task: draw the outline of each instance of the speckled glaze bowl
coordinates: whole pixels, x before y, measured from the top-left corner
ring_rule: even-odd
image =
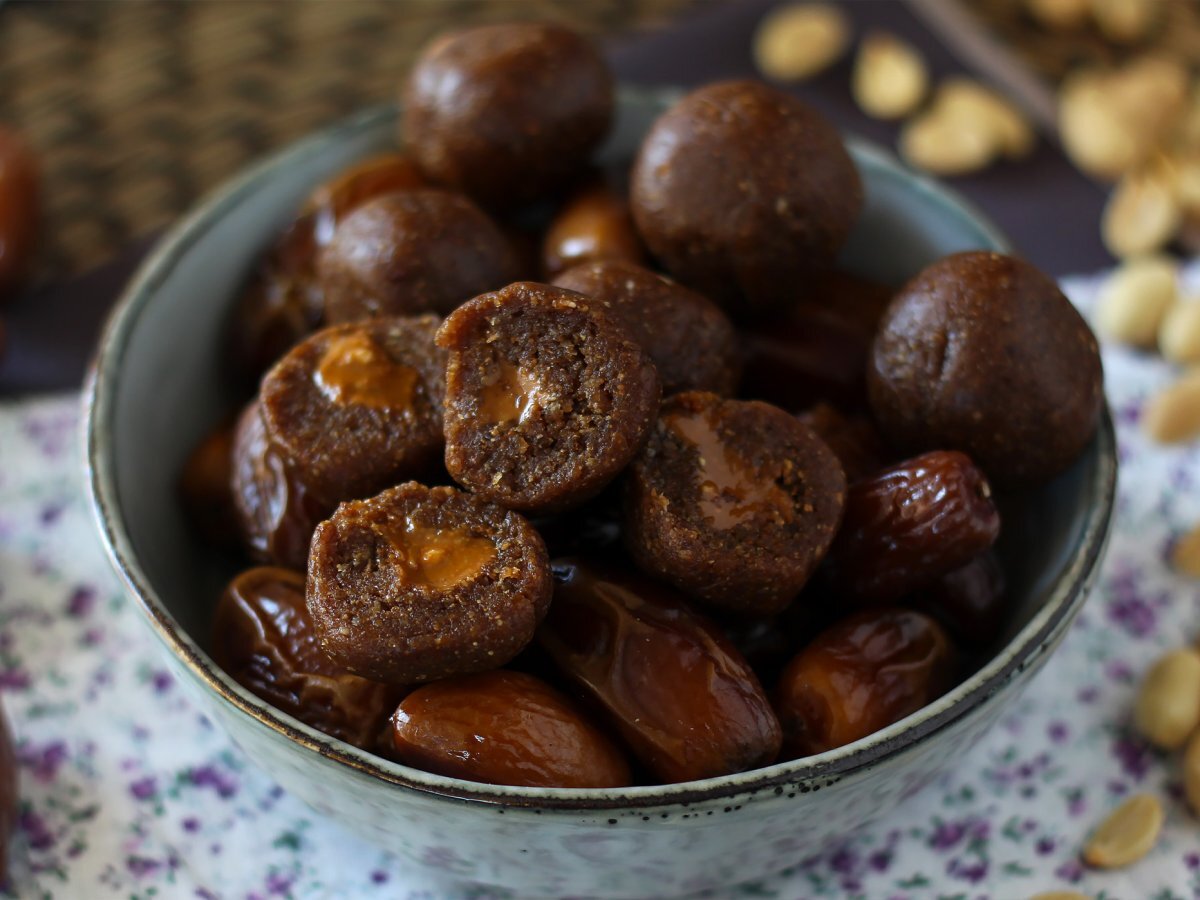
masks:
[[[1007,505],[1000,552],[1008,568],[1016,612],[992,659],[943,698],[892,726],[839,750],[738,775],[682,784],[609,790],[556,790],[487,786],[433,775],[392,763],[336,741],[264,704],[217,669],[205,651],[213,604],[228,574],[191,536],[174,494],[177,475],[190,449],[238,400],[222,392],[223,332],[233,299],[251,266],[315,184],[360,157],[394,144],[398,115],[391,109],[367,112],[262,162],[220,190],[170,232],[130,285],[106,330],[87,393],[87,462],[96,520],[115,568],[163,646],[172,669],[208,716],[284,788],[373,843],[462,880],[506,887],[519,897],[558,894],[661,897],[725,886],[787,868],[828,842],[891,810],[956,761],[991,726],[1058,645],[1097,573],[1109,529],[1116,470],[1113,432],[1107,414],[1096,439],[1074,468],[1031,497]],[[1006,249],[1006,242],[985,219],[944,188],[902,169],[884,151],[853,141],[850,147],[866,183],[866,210],[843,258],[848,269],[895,284],[940,256],[972,247]],[[606,158],[629,160],[644,130],[673,95],[624,92]]]

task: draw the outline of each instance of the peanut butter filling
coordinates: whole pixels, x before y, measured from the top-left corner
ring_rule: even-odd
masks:
[[[496,423],[523,422],[534,408],[540,388],[539,382],[525,369],[514,366],[504,358],[498,363],[499,375],[496,381],[482,388],[481,413],[485,420]]]
[[[775,520],[790,521],[793,514],[792,498],[771,479],[761,477],[741,459],[737,453],[723,442],[712,419],[702,413],[669,415],[666,420],[667,427],[680,439],[694,446],[699,453],[700,477],[698,505],[701,513],[716,529],[728,529],[761,516]]]
[[[380,409],[403,411],[411,408],[419,375],[414,368],[396,362],[369,336],[361,332],[354,332],[334,339],[323,354],[314,376],[314,381],[325,396],[332,402],[344,405],[355,404]]]
[[[392,549],[401,582],[407,586],[432,588],[439,591],[447,591],[476,577],[496,556],[496,547],[491,539],[475,536],[466,528],[439,529],[420,525],[407,519],[384,530],[383,534]]]

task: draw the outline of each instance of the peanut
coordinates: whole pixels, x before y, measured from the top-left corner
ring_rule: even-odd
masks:
[[[1188,98],[1188,70],[1173,58],[1146,54],[1131,61],[1108,76],[1108,85],[1113,101],[1120,109],[1127,122],[1154,143],[1159,142],[1179,119],[1185,108]]]
[[[1143,428],[1150,437],[1160,442],[1167,443],[1186,441],[1200,434],[1200,369],[1194,367],[1173,384],[1152,398],[1145,408],[1143,415]]]
[[[970,127],[949,118],[928,113],[908,121],[900,133],[899,152],[906,162],[914,167],[939,175],[962,175],[984,168],[993,160],[996,148],[987,132]]]
[[[1158,838],[1163,823],[1164,815],[1161,803],[1155,796],[1143,793],[1131,796],[1113,811],[1095,832],[1083,850],[1083,859],[1089,865],[1101,868],[1117,868],[1131,864],[1142,858],[1152,849]]]
[[[999,148],[1009,158],[1018,159],[1028,155],[1033,149],[1036,139],[1032,126],[1022,112],[1006,98],[980,83],[966,77],[949,77],[939,85],[933,104],[935,114],[975,122],[975,127],[988,131]]]
[[[1200,525],[1198,525],[1175,542],[1171,552],[1171,565],[1180,573],[1193,577],[1200,578]]]
[[[1139,347],[1152,348],[1167,310],[1177,301],[1177,280],[1175,264],[1166,257],[1153,256],[1125,262],[1111,274],[1101,290],[1095,316],[1095,327],[1102,336]]]
[[[1200,652],[1189,648],[1181,648],[1165,654],[1151,668],[1143,680],[1134,708],[1134,724],[1138,731],[1155,746],[1167,750],[1178,749],[1200,723]]]
[[[863,38],[856,58],[852,80],[852,93],[860,108],[868,115],[887,120],[900,118],[909,114],[921,103],[928,89],[928,71],[924,58],[914,47],[894,36],[883,33],[872,33]]]
[[[1111,40],[1122,43],[1133,43],[1145,38],[1157,20],[1159,0],[1092,0],[1092,16],[1100,31]]]
[[[1185,793],[1188,803],[1196,814],[1200,814],[1200,733],[1196,733],[1189,741],[1182,760],[1182,770]]]
[[[753,52],[756,65],[765,77],[780,81],[798,81],[812,77],[830,66],[842,56],[849,42],[850,24],[844,12],[838,7],[825,3],[807,3],[779,7],[763,18],[755,34]]]
[[[1077,28],[1085,22],[1090,11],[1090,0],[1026,0],[1026,7],[1030,13],[1040,24],[1053,29],[1068,30]]]
[[[1152,252],[1162,247],[1174,236],[1182,221],[1182,208],[1175,187],[1173,169],[1168,165],[1155,165],[1123,176],[1106,203],[1102,219],[1102,238],[1107,248],[1117,257],[1124,258]]]
[[[1148,136],[1131,128],[1120,106],[1115,102],[1110,90],[1107,76],[1090,70],[1074,74],[1064,81],[1059,100],[1059,129],[1064,148],[1077,167],[1089,174],[1106,179],[1114,179],[1137,164],[1149,150]]]
[[[1161,322],[1158,334],[1158,346],[1164,358],[1172,362],[1186,365],[1200,362],[1200,298],[1191,298],[1174,304],[1168,309]]]

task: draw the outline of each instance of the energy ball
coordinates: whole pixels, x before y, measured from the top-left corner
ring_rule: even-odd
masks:
[[[505,285],[517,275],[511,245],[499,228],[465,196],[444,190],[418,189],[383,195],[356,208],[337,224],[328,243],[319,251],[316,262],[316,276],[324,296],[325,322],[333,324],[369,317],[434,312],[444,314],[479,293]]]
[[[642,144],[631,175],[631,203],[634,220],[647,246],[672,275],[720,303],[736,318],[788,304],[796,299],[797,283],[831,267],[859,215],[864,197],[860,178],[834,126],[807,104],[775,88],[754,81],[727,81],[708,85],[690,93],[656,120]]]
[[[738,380],[740,361],[736,334],[728,318],[708,299],[637,264],[620,261],[596,261],[575,266],[557,277],[553,284],[587,295],[622,322],[654,362],[662,382],[663,394],[669,395],[688,390],[705,390],[727,396],[733,394]]]
[[[643,571],[669,582],[709,607],[751,615],[770,615],[785,609],[797,596],[829,548],[841,520],[847,484],[835,454],[807,427],[785,411],[761,402],[726,400],[706,392],[687,392],[667,400],[646,445],[631,466],[626,483],[624,524],[627,549]]]
[[[259,399],[244,411],[233,434],[232,494],[243,543],[256,560],[303,569],[314,527],[343,500],[365,497],[397,482],[435,472],[442,448],[442,401],[444,390],[444,355],[433,342],[439,319],[432,316],[383,319],[323,329],[290,351],[264,378]]]
[[[292,349],[264,378],[260,393],[263,421],[269,436],[311,489],[332,507],[343,500],[369,496],[388,486],[424,474],[434,467],[442,448],[442,410],[444,391],[445,354],[434,344],[440,322],[433,314],[420,317],[379,319],[325,328]]]
[[[449,353],[446,379],[445,464],[453,479],[482,497],[511,509],[542,514],[564,511],[593,497],[621,471],[640,448],[655,419],[661,393],[659,377],[650,358],[620,321],[593,300],[572,291],[533,282],[520,282],[468,302],[446,319],[436,340]]]
[[[613,79],[602,56],[590,42],[567,28],[549,23],[513,23],[482,26],[455,32],[432,43],[413,68],[404,92],[403,138],[427,179],[459,189],[489,208],[508,208],[545,196],[580,173],[608,131],[613,114]]]
[[[951,255],[927,267],[900,290],[885,314],[869,355],[867,378],[871,408],[886,438],[904,450],[957,449],[970,455],[996,483],[1012,486],[1038,484],[1063,471],[1081,454],[1096,430],[1103,403],[1103,375],[1097,343],[1087,324],[1050,278],[1023,260],[990,252],[974,251]]]
[[[529,643],[551,600],[552,584],[546,549],[539,535],[522,516],[451,487],[428,487],[411,482],[387,490],[369,499],[344,503],[314,532],[308,566],[307,601],[322,646],[331,659],[358,675],[393,684],[417,683],[498,668],[513,658]]]

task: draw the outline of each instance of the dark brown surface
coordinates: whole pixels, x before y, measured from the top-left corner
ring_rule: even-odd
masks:
[[[473,0],[454,4],[414,4],[402,17],[391,2],[191,4],[6,3],[0,10],[0,116],[26,133],[44,164],[50,241],[43,259],[43,286],[20,299],[8,313],[9,351],[0,361],[0,395],[78,387],[106,312],[152,239],[146,236],[191,205],[203,190],[232,175],[248,160],[346,114],[347,110],[390,99],[407,63],[428,38],[455,21],[548,16],[592,32],[676,20],[668,30],[610,41],[608,55],[620,80],[647,85],[696,85],[710,79],[753,76],[749,44],[755,25],[774,0],[646,0],[589,4],[540,0]],[[1000,225],[1032,262],[1054,275],[1091,270],[1112,263],[1100,242],[1098,224],[1105,192],[1072,168],[1059,151],[1043,140],[1029,161],[1005,164],[950,182]],[[936,77],[965,71],[963,63],[936,42],[899,0],[858,0],[846,5],[858,34],[875,27],[890,30],[922,48]],[[794,92],[832,118],[844,130],[893,146],[899,127],[867,118],[849,96],[849,58]],[[50,282],[103,260],[110,261],[74,280]],[[142,66],[117,65],[132,58]]]
[[[365,497],[401,481],[425,476],[434,468],[442,448],[442,413],[444,389],[445,354],[433,343],[440,321],[434,314],[415,317],[392,317],[325,328],[292,349],[264,378],[259,397],[267,436],[302,480],[330,510],[341,500]],[[390,392],[377,389],[388,384]]]
[[[428,180],[462,191],[489,209],[507,209],[545,197],[567,184],[587,166],[591,154],[608,132],[613,117],[613,77],[596,45],[572,30],[552,23],[521,23],[484,25],[450,34],[430,44],[414,65],[403,92],[404,117],[401,135]]]
[[[625,537],[628,550],[641,570],[672,583],[690,597],[715,608],[751,615],[779,613],[796,597],[826,553],[841,520],[847,485],[836,457],[813,432],[784,410],[756,401],[724,400],[710,393],[688,392],[667,400],[643,451],[636,457],[625,478]]]
[[[897,464],[853,484],[847,492],[844,517],[828,558],[829,583],[838,599],[853,606],[896,602],[909,592],[926,587],[991,547],[1000,533],[1001,520],[984,475],[968,457],[958,451],[934,451]]]
[[[795,303],[795,284],[831,269],[862,208],[862,182],[833,124],[807,104],[758,80],[735,80],[706,85],[688,94],[654,122],[641,145],[630,176],[630,206],[639,232],[652,254],[674,276],[722,305],[737,320]]]
[[[445,190],[421,189],[377,197],[351,212],[336,228],[329,243],[318,252],[316,273],[325,298],[325,316],[328,323],[350,322],[368,316],[413,314],[432,311],[445,315],[465,301],[481,293],[502,287],[516,278],[516,265],[509,242],[496,226],[475,204],[460,194]]]
[[[213,660],[240,684],[271,705],[325,733],[364,749],[378,751],[390,716],[403,691],[353,675],[333,663],[319,647],[305,600],[305,577],[303,573],[281,568],[259,567],[241,573],[231,581],[218,602],[213,621]]]
[[[783,758],[808,756],[848,744],[892,724],[931,702],[951,687],[956,660],[953,648],[941,627],[925,614],[907,610],[869,610],[844,620],[821,633],[786,666],[774,696],[784,735]]]
[[[573,291],[531,282],[518,282],[464,304],[447,318],[438,336],[438,344],[448,351],[445,427],[447,469],[456,481],[483,497],[510,508],[538,514],[560,512],[588,501],[614,479],[641,447],[654,420],[662,389],[652,362],[623,325],[596,302]]]
[[[740,372],[739,346],[732,324],[716,305],[703,296],[635,263],[609,260],[585,263],[565,271],[553,283],[591,297],[622,322],[653,361],[658,371],[664,397],[687,390],[704,390],[727,396],[734,394]]]
[[[1103,377],[1097,341],[1090,328],[1053,281],[1021,259],[977,251],[947,257],[926,268],[898,292],[880,324],[866,372],[873,414],[884,436],[897,447],[913,452],[946,448],[965,451],[997,484],[1038,485],[1067,468],[1088,445],[1097,427],[1103,402]]]
[[[550,279],[567,269],[584,263],[605,260],[616,260],[639,264],[645,264],[645,250],[635,229],[624,190],[610,185],[601,177],[572,192],[556,212],[542,239],[541,264],[545,278]]]
[[[537,639],[566,677],[607,715],[642,764],[658,779],[667,783],[719,776],[771,763],[779,749],[779,724],[754,673],[716,626],[691,610],[678,593],[608,560],[567,559],[555,562],[555,598]]]
[[[446,680],[417,689],[400,704],[393,717],[395,754],[402,763],[439,774],[487,783],[537,787],[588,788],[624,787],[631,783],[630,767],[623,751],[607,735],[586,719],[570,699],[545,682],[522,672],[500,670]]]
[[[519,515],[450,487],[429,488],[411,481],[366,500],[344,503],[314,533],[308,567],[307,600],[322,646],[332,659],[358,674],[396,684],[417,683],[497,668],[512,659],[529,643],[550,602],[552,587],[546,548],[535,530]],[[422,534],[441,536],[438,556],[426,554]],[[491,545],[490,556],[465,559],[462,554],[475,553],[482,543]],[[429,566],[448,565],[446,581],[433,576]],[[458,571],[459,561],[472,563]]]

